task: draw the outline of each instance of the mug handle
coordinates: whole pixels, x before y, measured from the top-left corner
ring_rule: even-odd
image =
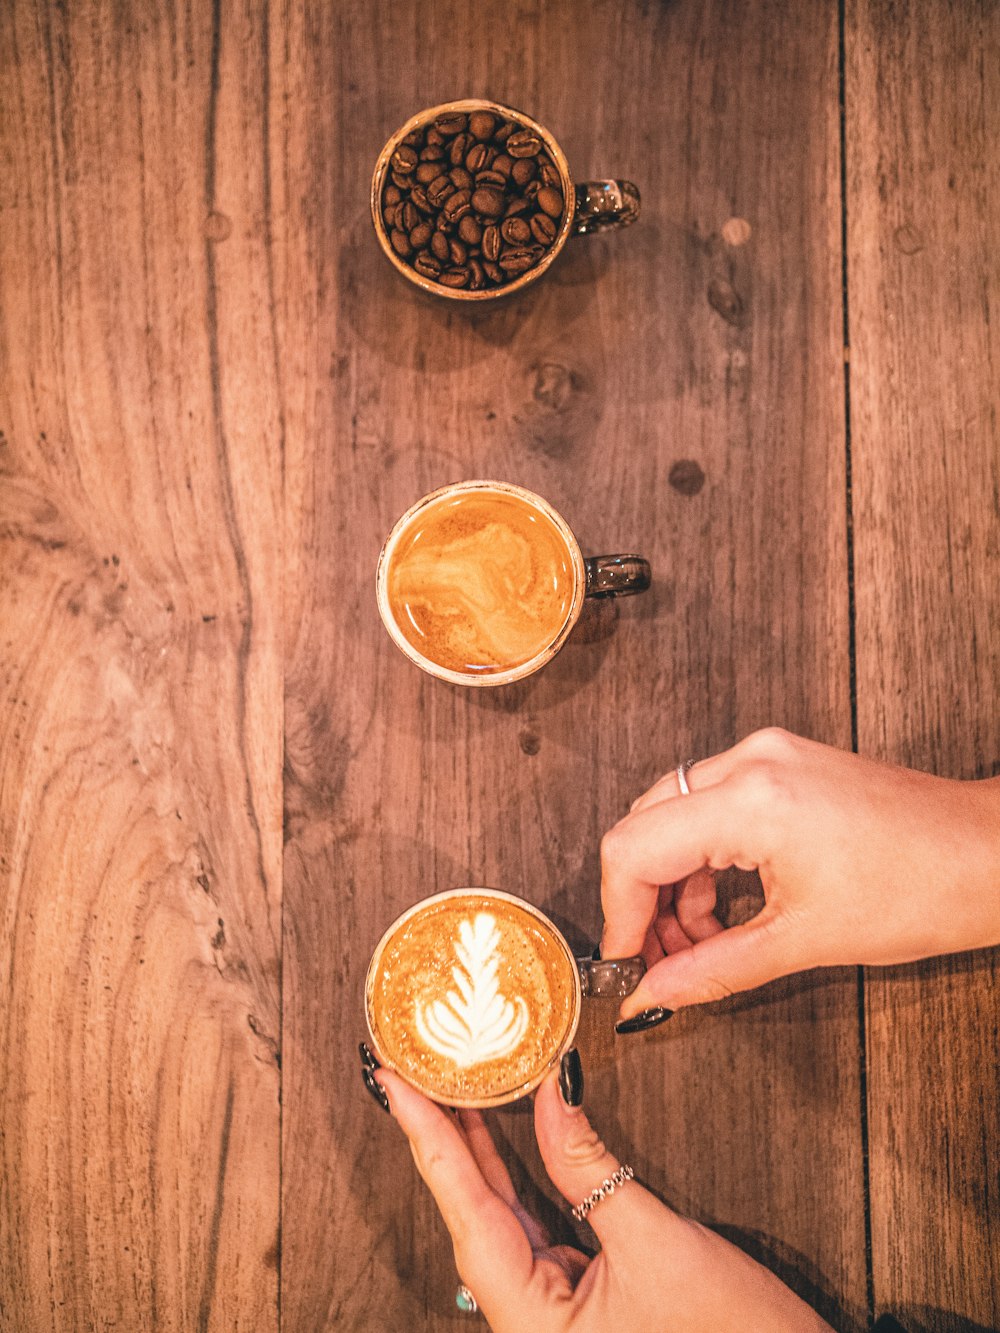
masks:
[[[600,598],[618,595],[631,595],[647,590],[651,582],[651,567],[643,557],[632,554],[620,554],[588,557],[584,560],[586,576],[585,597]]]
[[[577,183],[575,187],[575,205],[572,230],[574,235],[582,235],[602,230],[631,225],[638,217],[640,209],[640,194],[638,188],[631,182],[623,180],[602,180]]]
[[[635,990],[646,971],[646,964],[640,955],[626,958],[605,960],[593,957],[577,957],[576,962],[580,974],[583,997],[610,998],[623,998]]]

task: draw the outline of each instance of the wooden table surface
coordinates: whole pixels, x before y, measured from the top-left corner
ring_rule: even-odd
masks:
[[[680,758],[710,754],[766,723],[961,779],[1000,773],[1000,264],[1000,9],[994,2],[690,0],[222,4],[17,0],[0,10],[0,551],[3,709],[0,718],[0,1327],[4,1332],[458,1329],[450,1244],[398,1131],[367,1097],[356,1068],[364,968],[381,930],[403,907],[444,886],[493,883],[544,905],[580,944],[600,931],[598,839],[642,789]],[[589,1011],[582,1036],[590,1115],[652,1188],[765,1261],[845,1333],[889,1309],[919,1333],[1000,1327],[1000,1244],[997,954],[985,953],[907,967],[808,974],[677,1018],[647,1036],[614,1039],[606,1006]],[[589,612],[563,653],[537,677],[496,691],[462,691],[424,677],[389,643],[376,614],[372,575],[383,535],[411,500],[446,481],[476,475],[514,480],[550,497],[590,551],[641,549],[655,566],[649,595]],[[419,107],[478,93],[519,105],[553,129],[578,178],[617,174],[641,185],[644,214],[633,230],[574,242],[543,281],[507,302],[473,310],[420,296],[378,252],[366,204],[370,171],[383,140]],[[526,1195],[569,1237],[521,1105],[491,1117]],[[725,884],[730,920],[754,910],[755,885],[739,875]]]

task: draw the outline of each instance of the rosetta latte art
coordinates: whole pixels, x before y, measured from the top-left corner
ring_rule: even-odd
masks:
[[[498,981],[500,935],[493,917],[487,913],[478,913],[473,919],[461,921],[455,947],[458,963],[451,971],[457,990],[449,991],[445,999],[437,999],[425,1005],[417,1004],[415,1020],[419,1035],[429,1048],[463,1068],[488,1060],[509,1056],[523,1039],[528,1025],[528,1009],[522,997],[508,999],[501,994]]]

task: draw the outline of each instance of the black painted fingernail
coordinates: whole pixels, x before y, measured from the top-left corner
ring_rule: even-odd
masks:
[[[366,1042],[360,1042],[358,1048],[361,1060],[362,1066],[374,1071],[381,1067],[379,1062]]]
[[[892,1315],[884,1314],[875,1321],[872,1329],[872,1333],[907,1333],[904,1328]]]
[[[660,1007],[655,1007],[644,1011],[627,1020],[622,1020],[615,1024],[615,1031],[619,1034],[629,1034],[647,1030],[664,1022],[672,1016],[674,1011]]]
[[[559,1081],[560,1093],[566,1105],[572,1108],[577,1108],[582,1104],[584,1089],[584,1078],[581,1060],[577,1048],[572,1048],[563,1055],[560,1066]]]
[[[593,949],[591,957],[593,961],[601,961],[601,947],[599,942]]]
[[[385,1112],[390,1112],[389,1100],[385,1091],[376,1080],[371,1069],[363,1065],[361,1069],[361,1073],[366,1087],[372,1097]]]

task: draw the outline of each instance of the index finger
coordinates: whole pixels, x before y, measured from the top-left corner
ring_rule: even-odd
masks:
[[[417,1168],[432,1194],[453,1241],[458,1272],[488,1316],[490,1305],[525,1299],[534,1263],[531,1244],[510,1206],[487,1183],[458,1127],[439,1106],[428,1100],[393,1072],[381,1068],[376,1076],[388,1094],[393,1114],[407,1136]]]
[[[605,925],[601,943],[602,958],[626,957],[640,952],[655,916],[660,886],[675,883],[703,868],[721,869],[737,863],[743,868],[756,868],[759,857],[759,835],[747,818],[747,810],[736,781],[728,779],[708,788],[675,799],[658,802],[627,815],[606,834],[601,845],[602,880],[601,893]]]

